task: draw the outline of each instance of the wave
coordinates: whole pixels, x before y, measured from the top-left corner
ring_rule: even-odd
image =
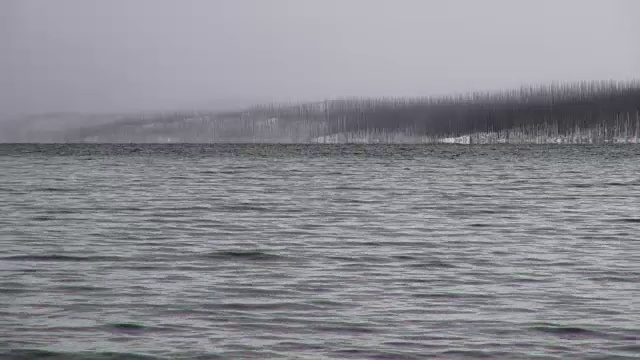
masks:
[[[577,338],[593,338],[604,337],[605,334],[594,330],[589,329],[585,327],[573,326],[569,326],[553,324],[543,324],[539,325],[531,326],[530,329],[539,332],[547,333],[561,337],[566,337],[574,339]]]
[[[288,257],[277,254],[270,253],[260,250],[223,250],[214,252],[201,255],[199,257],[207,259],[223,260],[258,261],[273,261],[284,260]]]
[[[0,261],[29,261],[52,262],[107,262],[120,261],[124,259],[122,257],[114,256],[81,256],[59,255],[19,255],[0,257]]]
[[[165,358],[156,357],[148,355],[133,353],[101,352],[75,352],[55,351],[32,349],[15,349],[4,352],[0,352],[0,358],[6,360],[33,360],[37,359],[60,360],[160,360]]]

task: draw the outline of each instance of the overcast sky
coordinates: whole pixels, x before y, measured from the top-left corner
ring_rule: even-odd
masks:
[[[640,1],[631,0],[194,0],[0,0],[0,115],[59,111],[90,111],[95,112],[186,107],[206,107],[220,101],[241,100],[257,101],[322,99],[343,96],[413,96],[505,87],[558,80],[637,78],[640,73]]]

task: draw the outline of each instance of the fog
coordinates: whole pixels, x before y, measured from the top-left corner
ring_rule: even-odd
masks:
[[[520,0],[143,0],[1,0],[0,11],[0,118],[42,112],[110,112],[184,108],[212,108],[223,105],[257,102],[324,99],[345,96],[414,96],[516,86],[525,83],[601,79],[629,79],[640,75],[640,51],[638,45],[640,3],[633,0]]]

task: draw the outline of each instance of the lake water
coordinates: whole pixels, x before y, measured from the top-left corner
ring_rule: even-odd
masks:
[[[640,146],[567,146],[217,145],[0,145],[0,359],[217,359],[423,359],[503,358],[508,359],[626,359],[640,354]]]

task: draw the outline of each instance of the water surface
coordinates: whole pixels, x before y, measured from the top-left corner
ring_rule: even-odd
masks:
[[[363,359],[480,358],[595,359],[632,358],[640,352],[640,146],[536,146],[256,145],[0,145],[0,359],[130,359],[186,359],[343,358]]]

